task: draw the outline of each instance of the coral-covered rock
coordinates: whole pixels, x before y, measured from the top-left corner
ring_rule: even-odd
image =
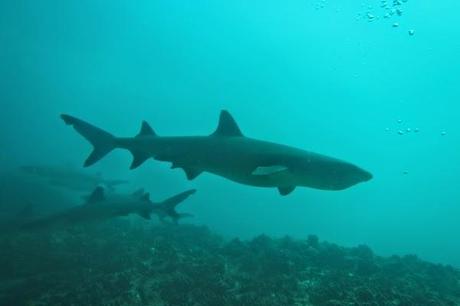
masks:
[[[460,305],[460,273],[456,268],[424,262],[414,255],[386,258],[375,255],[369,247],[363,245],[348,249],[326,242],[320,242],[317,236],[309,236],[307,240],[297,240],[287,237],[276,239],[261,235],[249,241],[235,239],[226,241],[206,228],[189,225],[175,226],[132,226],[127,222],[118,221],[66,232],[50,234],[21,235],[0,239],[0,305],[153,305],[157,306],[180,305],[188,306],[209,305],[261,305],[315,305],[322,306],[355,305],[378,306],[415,305],[419,306],[436,305]]]

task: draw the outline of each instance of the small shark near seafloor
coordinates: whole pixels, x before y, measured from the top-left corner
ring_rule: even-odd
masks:
[[[99,186],[105,186],[112,190],[114,190],[116,186],[127,183],[127,181],[123,180],[106,179],[99,174],[92,174],[83,172],[70,166],[55,166],[33,165],[25,166],[19,167],[22,171],[30,175],[47,180],[49,184],[60,187],[68,188],[68,189],[80,191],[90,191]]]
[[[174,209],[177,205],[196,192],[195,189],[185,191],[158,203],[154,203],[150,199],[149,193],[144,193],[142,189],[133,193],[132,195],[114,195],[106,196],[102,187],[97,187],[87,198],[84,204],[47,216],[25,221],[20,224],[19,229],[24,230],[56,229],[67,228],[76,225],[98,222],[118,217],[125,216],[132,214],[137,214],[145,219],[150,219],[152,214],[156,214],[162,222],[167,217],[177,224],[179,219],[192,216],[189,214],[179,213]]]
[[[116,137],[109,133],[82,120],[65,114],[61,115],[66,124],[70,125],[93,145],[94,149],[85,162],[83,166],[90,166],[116,148],[128,149],[133,155],[131,170],[137,167],[150,158],[161,161],[167,161],[172,163],[172,168],[182,168],[189,180],[193,179],[203,172],[209,172],[243,184],[262,187],[273,187],[278,188],[280,195],[286,195],[290,193],[298,186],[327,190],[342,190],[362,182],[369,181],[373,177],[371,173],[348,162],[292,147],[275,143],[245,137],[230,113],[225,110],[221,112],[218,126],[214,133],[208,136],[161,137],[144,121],[137,136],[128,138]]]

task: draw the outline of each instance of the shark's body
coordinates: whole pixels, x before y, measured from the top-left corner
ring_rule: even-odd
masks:
[[[180,218],[189,216],[191,215],[178,213],[174,208],[192,194],[195,193],[195,190],[189,190],[167,199],[164,201],[157,203],[150,201],[148,193],[143,193],[137,192],[132,195],[113,195],[106,197],[102,187],[97,187],[84,204],[66,210],[52,215],[21,222],[20,229],[25,230],[34,230],[56,228],[65,228],[83,224],[94,223],[118,217],[125,216],[132,214],[137,214],[143,218],[150,219],[152,214],[157,214],[162,221],[167,217],[176,223]]]
[[[7,235],[11,233],[16,231],[21,228],[21,226],[32,219],[32,217],[27,214],[22,214],[22,210],[18,213],[13,215],[11,214],[0,214],[0,235],[6,234]],[[25,210],[30,210],[29,204]]]
[[[120,180],[106,179],[101,176],[83,172],[70,166],[48,166],[36,165],[34,166],[25,166],[21,167],[21,170],[26,173],[46,180],[50,184],[56,186],[79,191],[89,191],[100,185],[106,186],[110,189],[114,189],[115,186],[126,183],[128,181]]]
[[[253,139],[243,136],[236,122],[228,112],[222,111],[217,130],[209,136],[167,137],[158,137],[151,127],[144,121],[140,132],[136,137],[128,138],[122,138],[116,137],[86,122],[68,115],[61,116],[66,123],[72,126],[94,146],[94,150],[85,162],[85,167],[93,164],[115,148],[121,148],[129,150],[133,156],[132,169],[137,167],[152,156],[156,160],[172,162],[172,168],[182,168],[189,179],[193,179],[203,172],[209,172],[243,184],[262,187],[276,187],[282,195],[290,194],[297,186],[302,186],[326,190],[340,190],[371,179],[372,175],[368,172],[352,164],[337,159],[295,148],[275,143]]]

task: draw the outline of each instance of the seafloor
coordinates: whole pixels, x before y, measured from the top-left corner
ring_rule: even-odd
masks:
[[[275,239],[262,235],[250,241],[226,240],[214,234],[206,228],[189,225],[172,226],[133,226],[126,219],[87,228],[50,234],[44,233],[2,237],[0,244],[0,305],[188,305],[192,306],[205,305],[393,305],[415,306],[432,305],[460,305],[460,272],[452,267],[428,263],[412,255],[385,258],[376,255],[366,246],[347,248],[324,242],[319,242],[317,237],[311,236],[301,240],[294,240],[288,237]]]

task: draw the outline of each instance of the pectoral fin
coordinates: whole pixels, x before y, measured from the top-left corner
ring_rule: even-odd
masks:
[[[261,176],[271,175],[280,173],[288,170],[289,169],[285,166],[279,165],[275,165],[271,166],[267,166],[257,167],[252,173],[252,175]]]
[[[140,166],[142,164],[148,159],[151,157],[147,154],[143,152],[133,151],[131,151],[133,158],[130,168],[131,170],[136,168]]]
[[[293,191],[295,190],[296,186],[289,186],[285,187],[278,187],[279,193],[284,196],[289,194]]]

